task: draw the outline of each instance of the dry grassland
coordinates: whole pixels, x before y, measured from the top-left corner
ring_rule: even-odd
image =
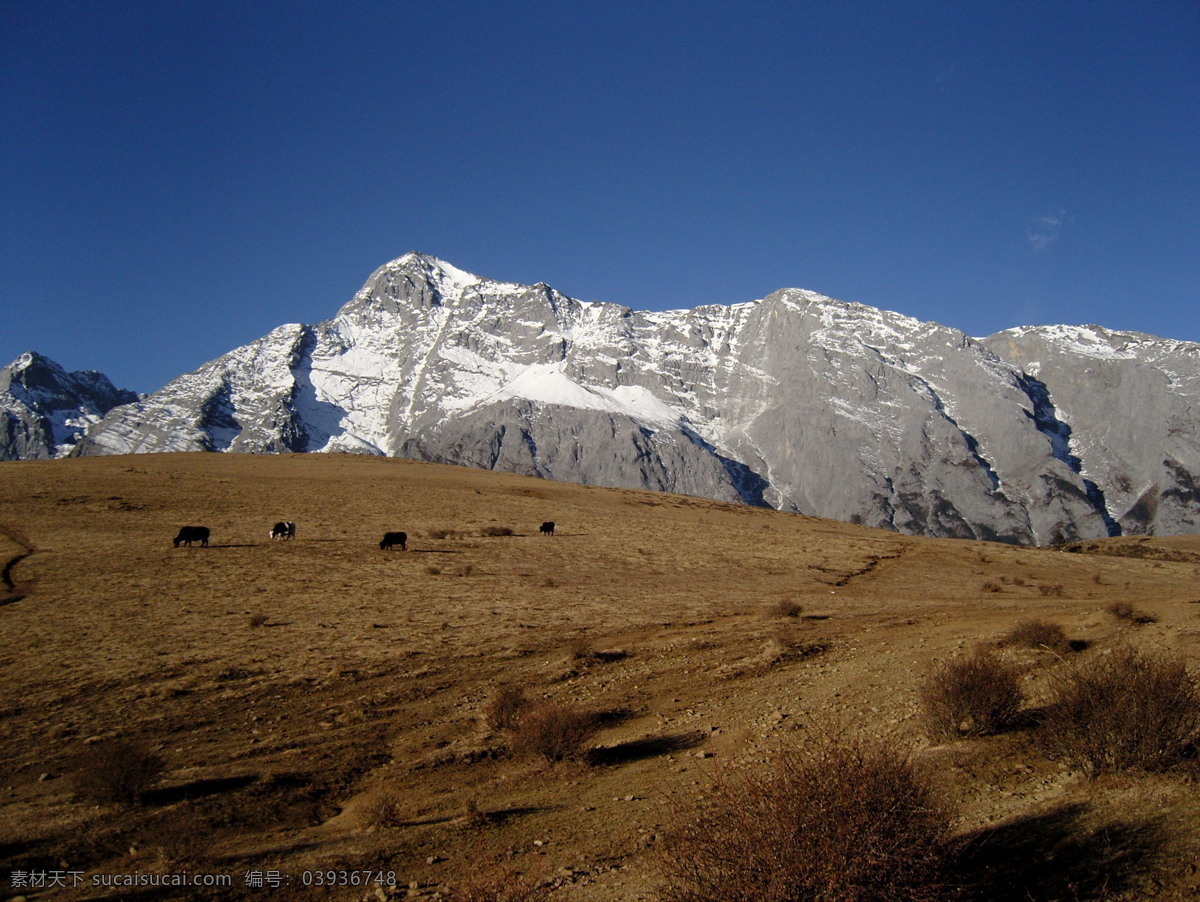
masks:
[[[935,745],[921,731],[917,688],[931,666],[988,646],[1031,617],[1060,624],[1076,651],[999,648],[1021,671],[1030,710],[1044,704],[1047,681],[1067,658],[1100,655],[1124,642],[1200,659],[1200,537],[1090,541],[1079,553],[905,537],[838,523],[663,494],[581,487],[466,469],[350,456],[152,455],[0,464],[0,754],[0,877],[7,892],[39,899],[433,899],[493,874],[520,874],[553,900],[656,900],[660,838],[716,782],[812,732],[839,731],[891,739],[911,752],[955,813],[957,833],[971,839],[959,876],[976,899],[1191,899],[1200,887],[1200,804],[1192,770],[1088,778],[1039,752],[1036,726]],[[508,735],[489,728],[484,713],[501,686],[518,686],[528,697],[582,706],[600,715],[586,760],[556,763],[507,755]],[[78,777],[80,754],[118,738],[157,753],[166,769],[136,804],[95,803]],[[105,889],[89,885],[96,874],[180,874],[231,874],[232,889]],[[397,887],[304,887],[317,872],[394,872]],[[10,889],[14,872],[82,872],[82,887]],[[188,523],[211,528],[210,547],[172,547],[174,533]],[[390,529],[409,533],[408,551],[381,552],[377,542]],[[295,542],[270,541],[267,531],[277,519],[299,524]],[[1119,601],[1157,619],[1139,623],[1108,612]],[[281,887],[246,887],[246,874],[289,882]],[[557,521],[555,537],[538,535],[542,520]]]

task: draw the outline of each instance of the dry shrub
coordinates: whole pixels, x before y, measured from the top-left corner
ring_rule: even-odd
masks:
[[[517,755],[541,757],[551,763],[580,758],[584,751],[583,746],[597,730],[598,718],[595,713],[575,706],[552,702],[541,702],[529,706],[521,715],[512,733],[511,748]]]
[[[486,723],[492,729],[498,731],[515,729],[523,712],[529,707],[530,703],[521,688],[515,686],[507,685],[499,688],[486,707],[484,713]]]
[[[463,803],[462,826],[475,830],[490,826],[494,820],[492,815],[481,807],[476,799],[468,797]]]
[[[570,660],[587,663],[591,663],[598,660],[598,654],[590,639],[585,636],[579,636],[567,643],[567,655]]]
[[[771,637],[766,640],[758,658],[765,664],[784,664],[814,656],[827,651],[827,645],[820,642],[808,641],[800,637],[797,632],[782,625]]]
[[[1138,625],[1143,625],[1157,622],[1157,617],[1150,613],[1136,609],[1129,602],[1115,601],[1108,606],[1108,612],[1116,619]]]
[[[924,726],[930,738],[937,740],[988,734],[1000,731],[1015,722],[1023,701],[1020,673],[1016,667],[1006,663],[990,652],[982,651],[965,658],[948,661],[933,668],[919,690]]]
[[[1107,608],[1108,612],[1115,618],[1119,620],[1132,620],[1134,613],[1134,608],[1129,602],[1119,601],[1114,601]]]
[[[385,793],[373,801],[366,810],[366,818],[368,825],[376,827],[393,828],[403,826],[409,821],[409,810],[401,796],[393,793]]]
[[[102,742],[90,747],[80,754],[75,763],[74,788],[79,795],[95,802],[129,804],[140,802],[149,792],[166,768],[163,758],[140,741],[116,739]]]
[[[1031,619],[1018,623],[1003,638],[1003,644],[1029,648],[1043,648],[1059,652],[1067,650],[1070,643],[1062,627],[1053,622]]]
[[[803,606],[799,603],[793,600],[787,599],[781,599],[770,605],[767,612],[768,616],[783,618],[796,618],[800,616],[803,611]]]
[[[265,625],[269,622],[269,618],[266,614],[256,613],[249,616],[249,625],[253,628],[261,627]]]
[[[659,868],[665,878],[660,895],[665,902],[805,902],[828,899],[861,902],[931,902],[955,897],[944,881],[950,854],[950,816],[935,800],[928,783],[917,774],[906,754],[889,743],[819,739],[782,755],[771,771],[746,773],[720,779],[692,809],[677,812],[658,849]]]
[[[500,526],[485,526],[479,528],[479,535],[486,537],[499,537],[512,536],[514,532],[513,528]]]
[[[1098,655],[1056,673],[1052,684],[1053,698],[1043,715],[1041,737],[1050,754],[1086,769],[1091,774],[1132,769],[1161,770],[1180,762],[1193,752],[1200,735],[1200,684],[1181,659],[1170,654],[1120,647],[1105,655]]]

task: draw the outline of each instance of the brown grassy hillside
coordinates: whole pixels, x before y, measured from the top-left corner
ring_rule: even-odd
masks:
[[[582,487],[459,468],[346,456],[162,455],[0,464],[0,878],[10,893],[33,898],[426,899],[496,876],[510,886],[538,883],[549,900],[657,899],[663,834],[694,800],[782,746],[831,730],[882,738],[911,753],[954,813],[956,834],[970,840],[958,874],[975,899],[1191,898],[1200,885],[1200,802],[1188,765],[1092,778],[1051,758],[1038,745],[1037,710],[1062,667],[1128,644],[1200,660],[1200,537],[1110,540],[1048,550],[914,537],[673,495]],[[1021,670],[1030,718],[1010,731],[934,745],[920,727],[918,687],[933,664],[996,647],[1017,622],[1040,618],[1061,625],[1075,650],[998,649]],[[501,686],[597,715],[581,761],[511,755],[512,736],[487,718]],[[95,789],[108,778],[94,759],[119,739],[118,769],[140,749],[160,759],[162,771],[136,802],[96,801]],[[92,887],[94,874],[230,874],[234,887],[218,890]],[[306,888],[316,870],[395,872],[396,887]],[[83,886],[10,889],[13,872],[80,874]],[[182,525],[208,526],[210,548],[171,546]],[[408,551],[380,552],[378,540],[389,529],[409,533]],[[267,537],[276,519],[299,524],[295,542]],[[288,886],[246,887],[247,874]],[[542,520],[555,520],[553,537],[538,535]]]

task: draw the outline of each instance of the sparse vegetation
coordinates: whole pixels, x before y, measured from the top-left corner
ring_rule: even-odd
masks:
[[[1069,649],[1070,642],[1061,625],[1043,620],[1032,619],[1022,621],[1012,628],[1002,639],[1002,644],[1027,648],[1041,648],[1061,653]]]
[[[1200,822],[1196,736],[1170,772],[1083,781],[1082,768],[1041,746],[1056,673],[1103,656],[1116,638],[1170,646],[1200,676],[1199,536],[1149,538],[1146,544],[1190,559],[1060,555],[993,543],[925,541],[755,508],[715,504],[645,506],[641,494],[527,480],[506,474],[346,455],[227,455],[199,454],[6,463],[0,513],[0,564],[35,546],[9,573],[23,599],[0,607],[6,623],[0,740],[13,789],[5,803],[10,870],[60,867],[98,873],[396,868],[399,885],[389,896],[448,897],[452,887],[493,899],[522,892],[598,902],[658,897],[647,869],[673,827],[663,800],[704,807],[713,788],[816,730],[813,719],[828,709],[868,736],[898,737],[904,753],[920,725],[916,691],[926,662],[960,657],[984,642],[1000,660],[1019,664],[1028,701],[1018,714],[1019,732],[912,753],[944,798],[963,801],[955,838],[971,845],[925,895],[938,898],[942,879],[964,883],[966,898],[1056,902],[1193,898],[1200,879],[1191,869]],[[170,766],[127,807],[68,799],[76,784],[75,754],[112,735],[145,740]],[[600,726],[564,766],[513,743],[522,713],[547,699],[597,710]],[[1060,623],[1082,654],[1033,650],[995,642],[1026,618]],[[229,538],[212,556],[179,558],[167,543],[179,523],[208,522]],[[264,512],[285,511],[308,525],[283,562],[260,520]],[[1118,598],[1170,620],[1170,626],[1134,627],[1105,612]],[[406,527],[415,553],[383,559],[373,552],[384,529]],[[535,540],[537,526],[549,514],[577,525],[565,539]],[[523,538],[496,542],[477,534],[486,523],[516,523]],[[119,492],[144,505],[146,516],[113,509],[106,497]],[[735,843],[731,867],[771,861],[769,851],[742,853]],[[512,686],[510,714],[489,722],[502,686]],[[892,892],[832,887],[826,902]],[[445,543],[424,536],[439,525],[463,530]],[[1064,585],[1063,598],[1039,598],[1039,585]],[[775,844],[775,827],[762,827],[752,843]],[[794,600],[804,612],[771,611],[777,599]],[[725,827],[753,823],[735,807]],[[380,896],[373,885],[345,894]]]
[[[157,782],[165,768],[164,759],[141,741],[116,739],[91,745],[78,756],[75,764],[74,787],[78,795],[91,801],[103,803],[132,804],[141,802]]]
[[[1200,685],[1180,657],[1123,646],[1104,654],[1094,655],[1055,674],[1053,700],[1045,710],[1040,736],[1051,754],[1083,768],[1090,774],[1138,769],[1160,770],[1178,763],[1190,753],[1200,736]]]
[[[733,774],[717,780],[698,804],[679,811],[660,845],[658,858],[664,879],[661,895],[666,902],[811,902],[819,900],[855,900],[859,902],[928,902],[955,897],[945,878],[950,852],[950,818],[905,754],[890,744],[820,739],[784,754],[770,772]]]
[[[965,658],[952,660],[936,666],[930,671],[919,690],[924,728],[931,739],[940,740],[983,735],[1001,731],[1015,722],[1023,701],[1019,670],[990,652],[978,651]]]

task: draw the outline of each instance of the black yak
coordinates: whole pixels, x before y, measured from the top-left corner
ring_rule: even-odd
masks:
[[[182,544],[190,546],[195,542],[199,542],[203,546],[207,547],[209,543],[210,532],[209,528],[201,526],[183,526],[174,540],[174,546],[178,547]]]
[[[386,532],[380,544],[381,550],[389,550],[394,546],[398,544],[402,551],[406,551],[407,535],[405,532]]]

